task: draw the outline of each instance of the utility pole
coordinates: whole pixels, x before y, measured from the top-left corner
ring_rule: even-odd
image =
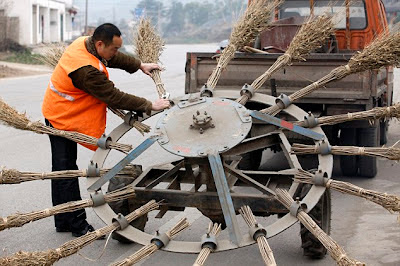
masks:
[[[85,15],[85,31],[84,35],[87,35],[88,33],[88,0],[86,0]]]

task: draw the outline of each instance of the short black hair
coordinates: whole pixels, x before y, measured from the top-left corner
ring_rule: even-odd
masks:
[[[109,23],[105,23],[97,27],[94,32],[92,37],[94,42],[100,41],[104,42],[106,46],[112,44],[113,38],[115,36],[121,37],[121,33],[119,29],[113,24]]]

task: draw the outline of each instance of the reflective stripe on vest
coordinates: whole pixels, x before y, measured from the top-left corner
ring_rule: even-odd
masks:
[[[58,94],[60,96],[70,101],[74,101],[75,99],[75,98],[71,96],[61,92],[56,89],[51,81],[50,82],[50,89],[54,92]]]

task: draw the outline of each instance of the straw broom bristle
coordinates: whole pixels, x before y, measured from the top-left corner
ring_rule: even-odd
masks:
[[[15,265],[51,265],[53,264],[62,258],[69,256],[76,253],[81,249],[86,246],[92,243],[97,239],[111,232],[120,228],[119,222],[115,222],[110,225],[106,226],[102,228],[86,234],[78,238],[72,240],[65,243],[57,249],[51,249],[47,251],[33,252],[26,252],[20,251],[16,253],[12,256],[0,258],[0,265],[14,266]],[[134,211],[136,214],[130,216],[125,218],[130,222],[140,216],[154,209],[154,208],[158,208],[158,204],[154,201],[150,201],[145,205],[138,209]]]
[[[203,247],[200,252],[193,265],[194,266],[200,266],[204,265],[205,262],[210,254],[213,250],[209,247]],[[207,235],[214,236],[216,237],[220,234],[221,230],[221,224],[215,223],[210,222],[209,225],[207,232]]]
[[[394,118],[400,118],[400,103],[394,103],[396,104],[391,106],[385,107],[376,107],[370,110],[345,114],[319,117],[317,120],[318,125],[332,125],[349,121],[360,120],[369,120],[370,124],[372,124],[378,119],[384,119],[385,121]],[[306,126],[305,121],[299,121],[294,123],[301,126]]]
[[[265,265],[270,266],[275,266],[277,265],[271,248],[270,247],[267,240],[266,236],[261,235],[259,236],[258,236],[256,240]],[[249,227],[259,226],[252,211],[250,207],[246,205],[247,206],[240,207],[239,212]]]
[[[282,4],[283,1],[277,0],[273,1],[265,0],[256,0],[251,2],[244,13],[235,24],[230,35],[229,44],[236,48],[235,50],[241,49],[243,46],[253,42],[257,36],[260,32],[266,29],[270,26],[271,18],[275,10],[275,8]]]
[[[123,266],[132,265],[149,256],[158,250],[158,246],[156,244],[152,243],[145,246],[136,252],[132,255],[121,261],[116,262],[110,265],[115,266]],[[189,226],[189,224],[186,218],[183,218],[172,228],[166,232],[166,236],[167,235],[169,239],[171,239],[180,232],[185,229]]]
[[[142,62],[149,63],[158,63],[163,50],[164,50],[165,43],[161,36],[157,33],[155,28],[151,24],[151,19],[141,18],[136,33],[134,37],[135,48],[136,54]],[[158,94],[160,98],[166,93],[166,91],[162,82],[161,77],[160,70],[156,69],[152,71],[152,79],[156,85],[156,89]]]
[[[43,50],[39,56],[37,57],[39,61],[50,67],[55,68],[63,54],[64,53],[67,46],[66,44],[62,44],[56,43],[58,44],[47,44],[47,45]]]
[[[371,69],[378,69],[382,67],[390,65],[395,66],[400,66],[400,32],[388,32],[390,33],[383,32],[377,37],[367,46],[360,52],[357,53],[349,60],[348,65],[350,69],[351,73],[355,73],[360,72]]]
[[[161,37],[156,31],[156,30],[151,24],[151,19],[141,18],[135,35],[134,36],[135,50],[136,54],[141,61],[147,63],[158,63],[163,50],[164,50],[165,44],[164,40]]]
[[[13,127],[17,129],[31,131],[40,134],[46,134],[64,137],[73,141],[79,143],[87,144],[96,146],[98,139],[78,132],[60,130],[47,126],[40,122],[32,122],[27,118],[26,113],[19,113],[0,98],[0,122],[5,125]],[[110,142],[109,147],[123,152],[128,152],[132,149],[132,145],[123,144],[112,142]]]
[[[259,0],[257,1],[252,1],[244,13],[239,19],[234,26],[230,36],[229,43],[222,53],[218,60],[218,64],[210,76],[207,81],[207,87],[214,89],[219,79],[222,72],[226,67],[231,59],[233,58],[236,51],[248,44],[253,42],[259,33],[270,26],[271,17],[276,7],[277,7],[283,2],[280,0],[271,1],[267,0]]]
[[[331,146],[331,154],[336,155],[351,155],[355,156],[357,155],[366,156],[370,156],[383,158],[391,160],[400,160],[400,148],[396,148],[398,142],[390,147],[367,147],[345,146]],[[297,154],[319,154],[318,146],[310,145],[299,144],[295,143],[292,147],[292,153]]]
[[[298,61],[305,60],[304,57],[308,55],[313,50],[320,47],[325,42],[327,38],[334,33],[333,17],[324,15],[323,15],[316,18],[310,17],[308,19],[301,27],[291,42],[285,54],[281,55],[267,71],[256,79],[251,85],[255,91],[259,90],[262,86],[272,75],[274,73],[280,69],[290,64],[293,60]],[[244,105],[249,99],[248,95],[244,94],[236,101]]]
[[[350,74],[362,72],[367,70],[378,69],[385,66],[399,66],[400,62],[400,32],[396,32],[386,33],[384,32],[379,35],[366,47],[361,51],[352,56],[348,63],[344,66],[340,66],[334,69],[328,74],[317,81],[300,90],[295,92],[289,96],[290,102],[293,102],[307,95],[333,81],[342,79]],[[277,104],[260,111],[272,115],[277,114],[281,109]]]
[[[339,245],[328,235],[319,227],[307,213],[300,209],[297,215],[297,217],[302,224],[321,242],[328,251],[332,258],[336,261],[338,265],[343,266],[366,265],[363,263],[348,257],[343,248]],[[277,188],[276,191],[276,197],[288,210],[294,201],[286,190]]]
[[[301,61],[305,61],[305,57],[313,50],[321,47],[330,36],[334,34],[335,29],[333,21],[334,16],[322,15],[315,18],[311,17],[302,26],[291,42],[286,52],[286,54],[290,55],[292,60]]]
[[[87,170],[69,170],[37,173],[39,172],[22,172],[15,169],[7,169],[3,166],[0,170],[0,184],[18,184],[24,182],[39,180],[55,179],[74,178],[83,177],[87,177]],[[133,165],[128,165],[114,177],[119,178],[130,178],[134,179],[141,174],[141,169]],[[111,169],[100,169],[100,176],[105,174]]]
[[[92,199],[86,199],[84,200],[69,202],[57,205],[51,208],[48,208],[43,210],[26,213],[16,213],[3,218],[0,217],[0,231],[9,228],[16,227],[20,227],[28,223],[35,221],[58,214],[62,213],[71,212],[85,208],[94,206]],[[106,202],[112,202],[134,197],[135,195],[133,188],[134,187],[128,186],[104,195],[104,197]]]
[[[344,193],[351,195],[354,195],[375,203],[385,208],[391,213],[395,212],[400,213],[400,197],[392,194],[383,193],[371,190],[365,189],[355,185],[348,182],[340,181],[329,179],[326,183],[325,187],[331,189]],[[302,169],[298,169],[298,171],[294,177],[294,181],[304,183],[313,184],[313,179],[314,175]]]

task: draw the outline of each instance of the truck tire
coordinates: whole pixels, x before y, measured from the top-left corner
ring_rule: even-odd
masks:
[[[240,162],[239,163],[238,168],[241,170],[258,170],[258,169],[260,166],[262,155],[263,150],[257,150],[250,152],[243,154],[242,153],[242,158]]]
[[[340,156],[340,165],[342,172],[343,176],[356,176],[357,174],[358,169],[357,160],[357,156]],[[342,128],[340,134],[340,145],[345,146],[356,146],[357,144],[357,140],[356,129],[354,128]]]
[[[330,234],[331,220],[331,197],[330,190],[326,189],[324,194],[323,194],[315,207],[308,213],[311,217],[325,233]],[[303,255],[309,257],[313,259],[322,259],[326,255],[327,251],[323,244],[306,228],[301,224],[300,232],[302,244],[301,246],[303,249]],[[305,196],[307,191],[312,187],[308,184],[303,187],[301,194]]]
[[[380,121],[380,128],[379,126],[380,132],[380,145],[385,145],[387,143],[387,139],[388,125],[389,127],[388,121]]]
[[[358,133],[359,137],[358,146],[363,147],[374,147],[378,146],[379,135],[380,127],[371,127],[369,128],[362,128],[358,129]],[[376,176],[377,172],[377,158],[369,156],[359,156],[358,160],[359,176],[363,177],[372,178]]]

